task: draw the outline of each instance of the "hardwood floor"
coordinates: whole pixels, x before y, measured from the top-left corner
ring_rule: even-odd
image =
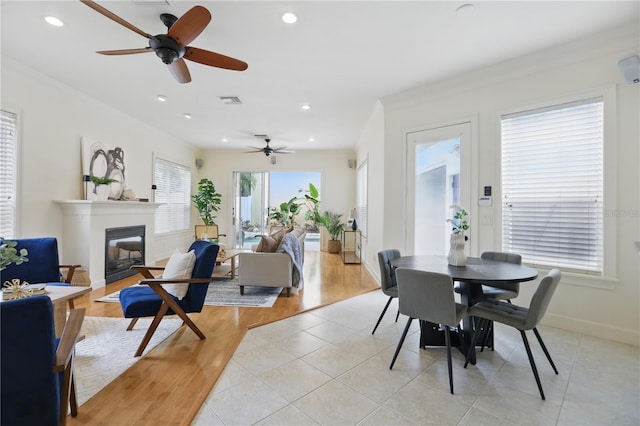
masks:
[[[304,274],[304,288],[299,295],[287,298],[284,292],[271,309],[204,306],[202,313],[189,315],[208,338],[200,340],[188,327],[184,326],[142,358],[126,371],[79,408],[77,418],[68,417],[67,425],[189,425],[248,329],[275,321],[380,288],[364,266],[351,264],[343,265],[339,255],[310,251],[305,253]],[[75,307],[87,309],[87,316],[123,317],[119,304],[94,302],[98,298],[135,283],[141,276],[134,276],[95,290],[75,302]]]

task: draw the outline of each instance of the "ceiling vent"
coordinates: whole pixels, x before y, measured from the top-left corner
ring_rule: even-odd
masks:
[[[243,104],[239,97],[235,96],[218,96],[219,100],[224,104],[231,105]]]

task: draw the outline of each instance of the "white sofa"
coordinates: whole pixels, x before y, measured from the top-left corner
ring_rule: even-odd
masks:
[[[286,253],[268,252],[239,253],[239,258],[238,281],[240,288],[241,295],[244,294],[244,286],[275,287],[282,287],[287,289],[287,297],[290,296],[293,285],[293,262],[290,255]],[[303,254],[304,252],[304,240],[306,236],[306,232],[304,228],[300,227],[296,227],[291,233],[295,235],[300,243]],[[297,292],[297,287],[293,292]]]

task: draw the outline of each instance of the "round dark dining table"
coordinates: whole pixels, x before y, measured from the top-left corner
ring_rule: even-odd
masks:
[[[404,256],[391,261],[391,265],[396,268],[406,268],[450,275],[454,281],[459,282],[459,290],[462,304],[470,306],[482,300],[482,284],[490,285],[494,283],[509,282],[522,282],[531,281],[538,277],[538,272],[534,269],[525,265],[516,264],[472,257],[467,257],[467,266],[453,266],[448,264],[447,256],[431,255],[416,255],[414,256]],[[420,346],[440,346],[444,344],[444,340],[438,324],[422,324]],[[466,356],[474,327],[474,322],[472,318],[464,317],[457,344],[452,341]]]

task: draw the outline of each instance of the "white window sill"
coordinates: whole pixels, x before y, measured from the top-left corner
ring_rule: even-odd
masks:
[[[595,288],[607,290],[614,290],[618,287],[620,280],[613,277],[591,275],[562,271],[561,283],[578,286]],[[547,274],[551,270],[547,270],[538,268],[540,278]]]

